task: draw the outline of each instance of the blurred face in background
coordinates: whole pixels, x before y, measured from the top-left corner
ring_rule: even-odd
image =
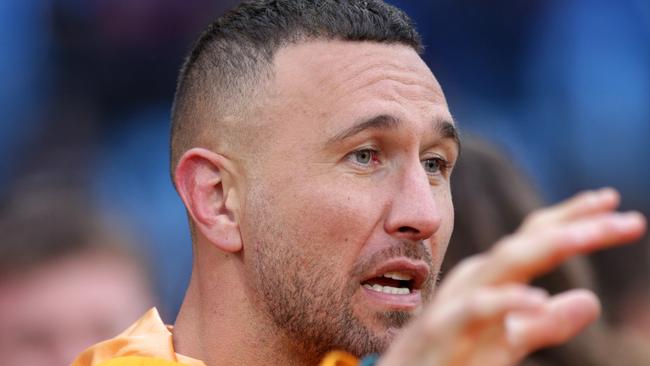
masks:
[[[32,269],[0,279],[0,364],[4,366],[66,366],[85,348],[97,342],[115,336],[139,317],[153,302],[152,293],[141,269],[137,268],[134,262],[110,253],[93,252],[75,254],[45,263]]]

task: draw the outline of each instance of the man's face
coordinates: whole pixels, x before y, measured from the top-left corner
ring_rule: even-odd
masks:
[[[313,41],[280,49],[274,60],[274,77],[257,113],[262,139],[254,141],[256,153],[243,159],[247,180],[240,220],[245,259],[255,294],[260,297],[260,310],[267,314],[300,350],[318,355],[333,348],[344,349],[357,354],[382,351],[400,327],[430,299],[453,226],[453,212],[449,183],[450,166],[456,161],[458,150],[452,119],[439,84],[415,51],[403,45],[334,41]]]

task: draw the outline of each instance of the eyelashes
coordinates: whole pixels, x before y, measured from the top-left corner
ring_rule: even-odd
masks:
[[[441,174],[445,176],[447,175],[452,166],[447,160],[439,156],[435,156],[437,157],[428,158],[421,161],[422,165],[424,169],[427,174]]]
[[[379,155],[379,151],[375,149],[371,148],[361,148],[363,149],[356,150],[348,154],[347,158],[356,164],[362,166],[366,166],[370,167],[373,164],[380,164]]]
[[[378,167],[383,164],[381,153],[378,149],[370,147],[363,147],[347,154],[345,159],[358,167],[370,170]],[[446,177],[453,166],[449,161],[440,155],[435,155],[437,156],[428,157],[421,160],[421,164],[425,172],[432,177],[442,176]]]

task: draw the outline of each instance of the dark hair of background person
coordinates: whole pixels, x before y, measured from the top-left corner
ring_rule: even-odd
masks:
[[[650,324],[647,320],[643,321],[638,317],[643,313],[650,314],[650,237],[647,233],[645,237],[639,244],[594,254],[590,259],[595,271],[604,307],[612,310],[607,312],[608,320],[618,326],[626,326],[630,325],[639,326],[644,322],[646,327]],[[650,337],[650,328],[646,328],[646,333]],[[650,315],[646,315],[646,320]]]
[[[9,196],[5,197],[0,205],[0,233],[2,237],[0,248],[0,278],[22,275],[43,265],[81,254],[103,254],[118,258],[139,268],[143,277],[148,283],[152,284],[151,270],[148,263],[135,248],[135,238],[124,228],[123,224],[100,213],[90,204],[88,198],[71,190],[61,189],[41,189],[15,191]]]
[[[172,175],[181,154],[191,147],[210,145],[217,136],[228,135],[228,143],[235,144],[248,141],[239,129],[223,132],[226,128],[223,119],[236,114],[240,120],[251,105],[255,95],[272,74],[271,65],[275,54],[281,47],[311,39],[357,41],[367,41],[408,45],[420,53],[422,49],[420,37],[407,15],[397,8],[377,0],[353,0],[349,1],[321,0],[290,1],[282,0],[259,0],[244,2],[211,24],[195,43],[180,72],[172,113],[171,144],[171,169]],[[219,135],[207,133],[219,128]],[[241,121],[235,121],[238,128]]]
[[[443,273],[448,271],[465,257],[487,250],[501,238],[515,231],[522,222],[526,215],[543,204],[533,184],[509,158],[496,147],[476,137],[464,136],[462,154],[455,167],[451,182],[455,211],[455,226],[443,264]],[[536,366],[606,366],[623,365],[638,366],[650,364],[650,357],[638,341],[629,337],[619,337],[618,332],[606,323],[602,321],[587,329],[579,337],[564,345],[539,351],[526,360],[525,365]],[[576,258],[533,282],[533,284],[554,294],[574,288],[589,288],[597,291],[594,275],[588,261],[584,258]]]

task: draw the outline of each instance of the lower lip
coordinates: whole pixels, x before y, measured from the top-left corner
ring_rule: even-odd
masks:
[[[408,294],[391,294],[375,291],[361,286],[362,291],[364,294],[371,302],[376,303],[383,307],[393,310],[410,311],[417,309],[422,303],[420,291],[416,290]]]

